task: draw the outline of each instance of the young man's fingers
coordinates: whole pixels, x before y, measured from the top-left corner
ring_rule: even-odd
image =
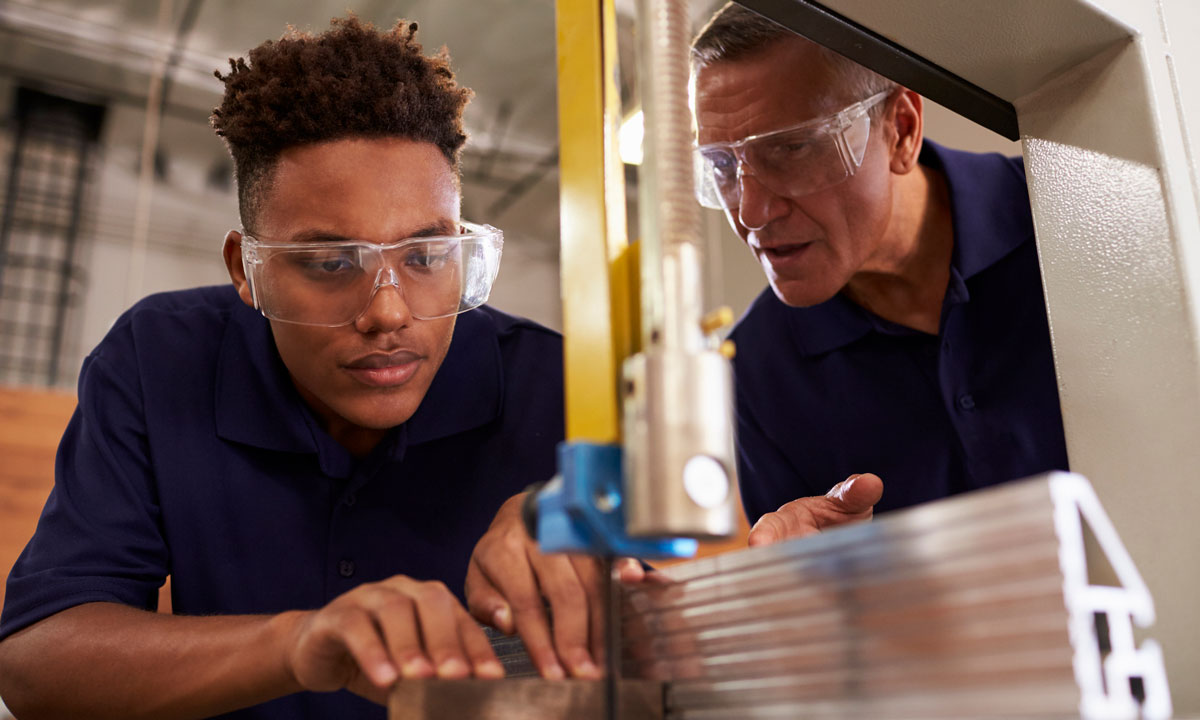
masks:
[[[511,615],[511,626],[520,636],[533,663],[543,677],[547,679],[562,679],[565,675],[553,645],[549,623],[542,598],[527,552],[524,548],[519,562],[492,563],[486,557],[477,564],[484,580],[497,590],[505,600]]]
[[[389,687],[399,676],[398,670],[391,661],[380,633],[367,611],[362,609],[356,609],[342,613],[336,625],[339,640],[356,663],[361,671],[373,685],[381,689]]]
[[[609,619],[602,564],[595,558],[587,555],[570,555],[570,561],[587,595],[588,613],[588,645],[590,653],[590,661],[595,669],[594,673],[584,676],[590,678],[597,678],[603,675],[606,661],[606,636]],[[613,569],[615,575],[617,565],[619,560],[614,562]]]
[[[459,606],[457,600],[443,584],[436,582],[422,582],[406,591],[414,601],[425,652],[433,663],[437,677],[441,679],[461,679],[469,676],[471,671],[462,644],[459,631]]]
[[[589,601],[596,598],[589,598],[588,593],[567,555],[555,554],[532,558],[540,587],[550,604],[553,615],[553,642],[559,658],[573,676],[584,678],[598,678],[599,670],[592,658],[588,647],[589,631]]]
[[[501,593],[488,579],[474,559],[469,564],[464,587],[467,600],[467,606],[472,617],[480,622],[492,626],[509,636],[515,632],[511,609]]]
[[[619,558],[614,563],[614,571],[619,582],[626,584],[635,584],[643,581],[647,578],[647,573],[645,568],[639,560],[635,558]]]
[[[474,676],[486,679],[499,679],[504,677],[505,672],[484,632],[468,613],[462,611],[458,613],[458,627],[461,643],[472,669]]]
[[[389,589],[388,591],[379,593],[371,608],[376,623],[382,632],[388,651],[393,662],[399,669],[401,677],[408,679],[425,678],[434,676],[434,668],[423,650],[417,615],[413,600],[403,592]]]

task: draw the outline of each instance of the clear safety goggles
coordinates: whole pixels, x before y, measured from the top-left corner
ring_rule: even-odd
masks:
[[[413,318],[428,320],[452,316],[479,306],[486,301],[500,265],[503,242],[501,231],[491,226],[464,223],[460,235],[412,238],[389,244],[354,241],[299,243],[268,243],[243,234],[242,258],[254,304],[266,318],[291,323],[331,327],[349,325],[362,315],[380,288],[394,287],[402,296]]]
[[[832,115],[779,130],[750,136],[733,143],[714,143],[697,146],[694,151],[696,199],[704,206],[719,209],[736,208],[740,205],[741,179],[749,174],[774,194],[784,197],[800,197],[826,189],[852,176],[861,165],[869,137],[870,125],[869,110],[889,96],[890,91],[883,91],[851,105]]]

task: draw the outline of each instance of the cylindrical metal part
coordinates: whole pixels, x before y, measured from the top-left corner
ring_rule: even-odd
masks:
[[[728,537],[736,529],[736,488],[733,441],[728,419],[732,414],[731,379],[728,361],[717,352],[684,353],[651,349],[628,360],[625,365],[625,508],[626,530],[631,537],[685,536],[706,539]]]
[[[624,427],[626,531],[633,537],[691,537],[713,539],[730,536],[736,530],[736,491],[732,423],[732,376],[728,358],[708,349],[702,324],[704,300],[700,210],[694,196],[691,117],[688,101],[690,23],[685,0],[640,0],[639,5],[639,83],[645,126],[643,161],[639,171],[643,353],[628,360],[625,367]]]
[[[644,273],[642,287],[644,348],[657,343],[668,349],[700,350],[703,340],[696,321],[702,313],[703,299],[698,242],[701,235],[700,209],[695,200],[692,154],[692,126],[688,98],[690,27],[686,0],[642,0],[638,5],[639,35],[639,91],[644,117],[643,161],[639,170],[639,225]]]

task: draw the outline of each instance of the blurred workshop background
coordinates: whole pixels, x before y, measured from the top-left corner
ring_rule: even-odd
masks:
[[[32,530],[53,478],[53,450],[74,406],[73,391],[81,361],[125,308],[149,293],[228,281],[219,253],[224,233],[238,225],[231,161],[207,122],[223,88],[212,72],[266,39],[278,37],[287,25],[319,32],[348,9],[379,25],[390,26],[400,17],[418,21],[427,53],[448,46],[461,83],[476,90],[466,116],[470,135],[464,161],[464,218],[501,227],[506,237],[503,266],[490,302],[498,307],[559,329],[558,192],[554,5],[546,0],[344,0],[311,2],[202,0],[4,0],[0,1],[0,541],[0,570],[5,576]],[[706,211],[710,307],[727,303],[739,314],[765,285],[762,273],[717,212]],[[927,111],[927,135],[951,146],[1018,154],[1020,147],[935,105]],[[631,61],[634,6],[617,1],[623,62],[621,84],[629,124],[622,134],[624,153],[637,159],[637,98]],[[631,224],[636,227],[637,172],[631,163],[626,170]],[[697,27],[720,2],[695,0],[692,10]]]

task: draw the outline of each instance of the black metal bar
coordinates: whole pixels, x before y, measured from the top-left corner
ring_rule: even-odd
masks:
[[[203,0],[190,0],[183,13],[182,18],[176,32],[170,55],[164,67],[164,73],[160,103],[157,111],[161,118],[165,106],[173,88],[174,72],[181,58],[184,45],[196,22]]]
[[[810,0],[736,0],[743,6],[892,80],[1011,140],[1019,140],[1017,114],[1012,104],[882,36]]]
[[[488,209],[488,216],[495,217],[505,212],[549,173],[558,166],[559,154],[559,149],[557,145],[553,150],[545,155],[535,166],[514,182],[507,188],[503,195],[491,204]]]
[[[83,200],[86,193],[86,183],[94,141],[85,134],[81,134],[78,139],[78,159],[77,170],[74,180],[74,200],[72,204],[70,225],[65,236],[65,246],[63,258],[63,271],[59,273],[57,298],[55,310],[49,367],[47,373],[48,382],[52,387],[58,383],[61,350],[65,333],[65,321],[69,300],[71,273],[69,269],[75,254],[83,211]]]
[[[18,89],[16,115],[16,125],[9,163],[9,169],[3,214],[0,218],[0,287],[3,287],[5,269],[7,264],[9,241],[13,226],[20,178],[21,156],[25,143],[25,137],[28,125],[26,114],[22,112],[21,104],[25,100]]]

